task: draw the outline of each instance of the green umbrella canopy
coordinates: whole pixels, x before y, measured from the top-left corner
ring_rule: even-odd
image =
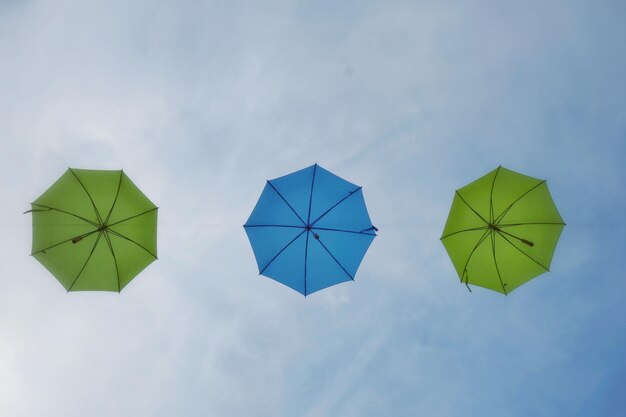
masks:
[[[560,235],[565,225],[552,199],[545,181],[520,174],[502,167],[499,167],[479,179],[456,191],[441,240],[447,251],[462,283],[476,285],[506,294],[533,278],[548,271]]]
[[[120,291],[139,273],[157,258],[156,243],[157,208],[132,182],[122,170],[86,170],[70,168],[46,191],[32,203],[33,225],[32,255],[53,274],[68,291]]]

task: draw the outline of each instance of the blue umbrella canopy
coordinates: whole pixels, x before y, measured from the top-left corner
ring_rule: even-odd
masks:
[[[259,269],[259,273],[275,280],[305,295],[345,281],[354,280],[356,272],[368,248],[375,237],[377,229],[372,225],[362,193],[362,188],[343,179],[316,164],[309,167],[276,179],[268,180],[256,205],[244,227],[251,244]]]

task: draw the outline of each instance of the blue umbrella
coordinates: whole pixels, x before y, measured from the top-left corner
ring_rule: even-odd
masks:
[[[305,295],[342,282],[354,279],[357,270],[369,246],[375,237],[377,229],[371,223],[363,197],[362,188],[343,179],[316,164],[285,176],[268,181],[252,213],[244,226],[258,264],[259,273],[275,280]]]

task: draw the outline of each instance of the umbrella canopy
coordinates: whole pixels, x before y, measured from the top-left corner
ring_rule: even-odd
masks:
[[[552,199],[545,181],[520,174],[502,167],[498,168],[468,185],[456,191],[448,218],[441,239],[462,282],[487,288],[506,294],[533,278],[549,270],[555,248],[565,224]]]
[[[67,291],[121,291],[136,275],[157,258],[156,241],[157,208],[132,182],[122,171],[70,169],[32,204],[33,227],[32,255],[54,275]]]
[[[268,181],[252,213],[244,226],[258,264],[259,273],[275,280],[305,295],[345,281],[354,280],[356,272],[369,246],[375,237],[377,229],[371,223],[363,197],[362,188],[343,179],[316,164],[285,176]]]

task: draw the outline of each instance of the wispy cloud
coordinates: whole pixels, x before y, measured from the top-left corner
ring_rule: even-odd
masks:
[[[195,2],[71,2],[16,1],[0,3],[0,165],[2,193],[0,251],[0,416],[169,416],[173,415],[262,416],[306,416],[619,415],[625,404],[620,389],[624,381],[624,233],[624,134],[626,130],[624,28],[625,9],[616,2],[575,3],[427,2]],[[68,293],[34,260],[29,257],[30,217],[19,214],[68,167],[123,169],[159,207],[159,258],[119,294]],[[305,299],[274,281],[259,276],[242,226],[267,180],[316,162],[361,186],[374,224],[381,228],[354,281],[330,288]],[[454,190],[500,165],[546,179],[567,224],[550,272],[505,297],[479,289],[470,294],[460,284],[439,240]]]

